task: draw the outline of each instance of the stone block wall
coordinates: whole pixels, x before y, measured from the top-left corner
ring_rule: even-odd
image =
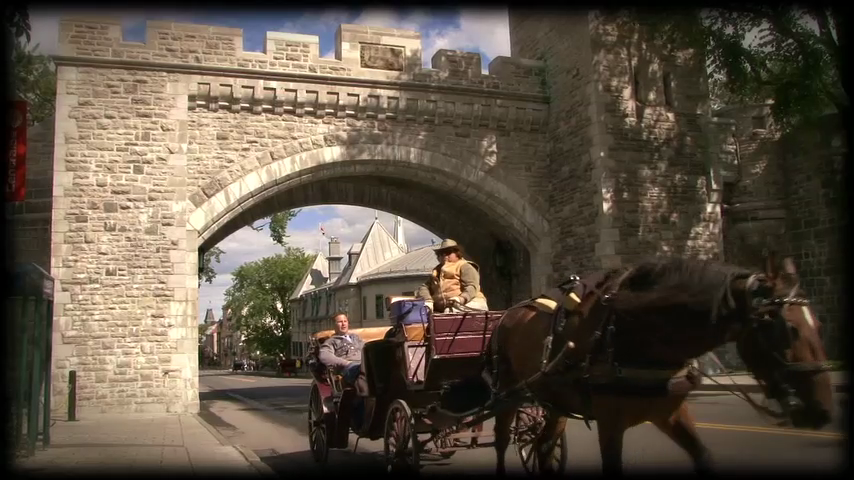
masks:
[[[814,310],[824,325],[822,334],[829,354],[838,358],[842,335],[846,296],[842,289],[844,257],[844,242],[842,237],[849,220],[840,206],[846,205],[841,166],[844,155],[840,126],[836,117],[829,115],[816,124],[804,125],[783,137],[774,126],[769,105],[744,105],[724,108],[715,113],[717,118],[731,121],[735,126],[731,137],[737,152],[737,161],[724,171],[723,179],[726,185],[725,232],[725,257],[728,262],[752,268],[764,268],[763,257],[767,251],[776,251],[779,256],[792,256],[802,281],[801,285],[813,301]]]
[[[731,134],[731,141],[736,151],[736,160],[723,176],[725,195],[725,257],[728,262],[751,268],[764,268],[763,258],[766,251],[783,252],[786,217],[784,167],[779,158],[778,132],[773,128],[769,105],[744,105],[725,108],[715,112],[715,118],[734,121],[734,130]]]
[[[185,412],[198,410],[196,297],[197,293],[196,236],[188,234],[186,223],[186,154],[167,148],[186,138],[186,94],[180,94],[178,75],[152,71],[137,71],[58,65],[52,240],[52,275],[56,278],[53,387],[55,408],[64,409],[69,369],[78,371],[78,403],[81,415],[100,412]]]
[[[840,119],[837,115],[828,115],[815,124],[807,125],[781,139],[781,155],[786,193],[785,254],[793,256],[802,286],[810,297],[818,319],[823,325],[821,333],[829,356],[836,359],[845,358],[850,328],[847,313],[850,292],[845,290],[845,271],[848,267],[847,252],[851,247],[845,244],[845,230],[849,228],[848,193],[844,177],[843,162],[847,161]]]
[[[598,127],[593,110],[593,66],[586,16],[574,16],[542,14],[510,9],[509,20],[512,56],[542,60],[546,65],[545,83],[549,92],[550,102],[547,135],[545,139],[548,158],[547,172],[543,172],[549,182],[540,186],[548,200],[552,250],[551,265],[554,274],[548,281],[549,285],[564,279],[567,275],[599,267],[592,252],[599,237],[598,218],[600,213],[601,195],[597,167],[598,159],[593,155],[594,137]]]

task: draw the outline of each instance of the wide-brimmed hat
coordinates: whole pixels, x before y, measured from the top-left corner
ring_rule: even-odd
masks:
[[[438,252],[450,250],[461,250],[461,246],[457,242],[452,239],[444,239],[438,248],[434,248],[434,252]]]

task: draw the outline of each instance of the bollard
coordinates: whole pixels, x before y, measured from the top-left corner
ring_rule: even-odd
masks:
[[[76,371],[72,369],[69,373],[69,383],[68,406],[68,421],[76,421],[76,392],[77,384]]]

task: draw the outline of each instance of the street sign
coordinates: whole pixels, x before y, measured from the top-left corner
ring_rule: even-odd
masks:
[[[11,106],[11,130],[10,147],[7,168],[6,200],[10,202],[21,202],[25,200],[26,186],[26,165],[27,143],[27,101],[12,101]]]

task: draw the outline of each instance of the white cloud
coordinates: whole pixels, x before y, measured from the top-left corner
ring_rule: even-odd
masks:
[[[483,66],[485,70],[489,62],[497,56],[510,56],[509,20],[507,9],[473,10],[465,9],[460,12],[460,26],[451,28],[431,31],[423,36],[422,46],[425,53],[429,52],[430,57],[439,49],[450,49],[466,51],[480,50],[488,58],[483,59]]]
[[[30,45],[34,46],[38,44],[38,53],[49,55],[58,53],[59,19],[67,12],[58,12],[54,10],[49,11],[35,10],[30,11],[31,39]]]
[[[422,34],[422,64],[426,67],[431,67],[433,54],[440,49],[448,49],[466,51],[481,51],[486,58],[481,59],[484,73],[489,61],[498,56],[510,56],[509,22],[507,9],[489,9],[477,10],[465,9],[460,11],[459,25],[425,31],[424,26],[432,19],[427,11],[415,10],[403,16],[395,10],[366,9],[353,23],[361,25],[396,28],[418,31]]]
[[[321,13],[311,12],[304,14],[296,20],[285,22],[278,30],[286,33],[301,33],[314,34],[318,26],[327,27],[331,27],[334,31],[341,23],[349,23],[348,20],[352,15],[352,11],[342,10],[323,10]]]

